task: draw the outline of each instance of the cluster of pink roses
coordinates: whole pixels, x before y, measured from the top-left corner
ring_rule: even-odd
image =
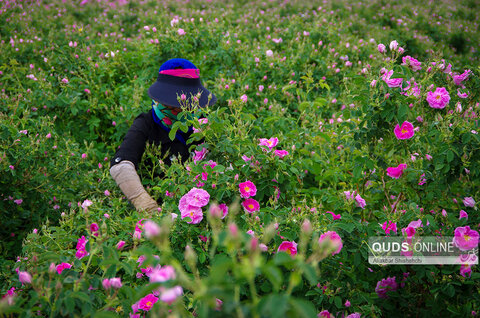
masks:
[[[277,137],[273,137],[269,139],[264,138],[260,138],[259,141],[259,146],[265,146],[269,149],[267,150],[270,151],[278,144],[278,139]],[[289,152],[285,150],[275,150],[273,154],[281,159],[290,154],[289,153]],[[264,147],[263,149],[266,151],[267,151]]]
[[[197,224],[201,222],[203,218],[203,214],[202,207],[208,204],[210,197],[209,193],[203,189],[199,189],[194,187],[186,194],[180,199],[178,207],[181,213],[181,218],[183,219],[187,218],[191,220],[186,223],[193,224]]]
[[[260,208],[258,201],[250,197],[256,195],[257,189],[253,182],[252,182],[248,180],[239,184],[239,190],[242,198],[246,198],[245,199],[242,203],[242,205],[245,211],[249,213],[253,213],[259,210]]]
[[[351,192],[349,191],[344,191],[344,193],[346,197],[347,200],[355,200],[357,206],[365,210],[366,202],[356,191]]]
[[[183,294],[183,290],[181,286],[176,286],[169,288],[161,287],[157,290],[152,293],[147,295],[135,303],[132,307],[133,314],[129,314],[131,318],[140,318],[141,314],[140,310],[144,312],[150,311],[155,304],[160,300],[168,304],[172,304],[177,298]]]
[[[86,250],[86,243],[89,241],[84,237],[86,236],[82,236],[77,242],[77,243],[76,247],[77,251],[75,255],[78,259],[82,259],[84,257],[89,255],[89,254]]]

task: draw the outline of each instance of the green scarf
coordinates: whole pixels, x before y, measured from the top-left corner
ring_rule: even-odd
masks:
[[[167,127],[171,129],[173,124],[178,120],[177,116],[178,114],[181,110],[180,108],[173,110],[171,110],[159,103],[154,100],[152,100],[154,104],[153,105],[153,109],[155,113],[159,120],[161,120],[163,124]],[[186,118],[182,118],[182,122],[186,122]]]

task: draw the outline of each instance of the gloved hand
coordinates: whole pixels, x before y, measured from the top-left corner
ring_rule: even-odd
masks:
[[[124,160],[110,168],[110,174],[127,198],[135,207],[137,211],[143,211],[152,212],[157,211],[158,206],[156,201],[146,192],[135,169],[134,164],[130,161]]]

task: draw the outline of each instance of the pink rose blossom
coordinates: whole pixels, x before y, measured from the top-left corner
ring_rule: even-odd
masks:
[[[144,227],[145,235],[147,238],[153,238],[159,235],[161,231],[160,227],[154,222],[149,220],[144,223]]]
[[[186,34],[187,33],[183,30],[185,29],[179,28],[178,31],[177,31],[180,36],[182,36]]]
[[[404,56],[402,59],[402,65],[405,65],[410,67],[413,71],[417,71],[422,69],[421,64],[421,62],[410,56]]]
[[[277,252],[285,252],[293,257],[293,256],[297,254],[297,243],[294,241],[283,241],[279,246]]]
[[[121,278],[114,277],[116,278],[110,278],[110,283],[111,287],[116,288],[114,289],[118,289],[122,287],[122,285]]]
[[[339,253],[343,247],[343,243],[341,237],[334,231],[327,231],[327,232],[321,235],[318,240],[319,244],[324,245],[322,244],[327,244],[331,245],[334,251],[333,251],[331,255],[335,255]]]
[[[466,276],[470,277],[472,272],[470,264],[462,264],[460,268],[460,275],[462,275],[463,277],[467,277]],[[473,313],[472,316],[474,316]]]
[[[181,200],[184,199],[184,203],[195,207],[202,207],[208,204],[210,197],[209,193],[205,190],[193,187],[188,193],[183,196]]]
[[[289,152],[285,150],[275,150],[273,154],[281,159],[290,154],[289,153]]]
[[[383,80],[387,83],[388,87],[392,88],[397,87],[401,87],[402,85],[403,79],[401,78],[390,79],[393,74],[393,70],[389,70],[391,71],[387,71],[382,77]]]
[[[384,299],[388,298],[387,293],[389,291],[395,291],[398,289],[398,285],[395,280],[395,276],[393,277],[389,277],[380,281],[378,281],[375,291],[379,297]]]
[[[457,227],[454,232],[454,236],[453,243],[456,247],[463,251],[465,251],[473,249],[477,247],[479,242],[479,234],[477,231],[470,229],[469,225],[464,227]]]
[[[386,48],[384,44],[378,44],[377,48],[380,53],[384,53],[386,52]]]
[[[148,294],[148,295],[141,299],[140,300],[138,303],[138,309],[144,310],[145,311],[149,311],[158,300],[158,299],[155,295],[151,294]]]
[[[24,271],[20,271],[18,272],[19,280],[22,284],[31,284],[32,282],[32,277],[28,272]]]
[[[244,94],[240,97],[241,99],[245,104],[248,100],[248,98],[246,94]]]
[[[183,294],[183,290],[181,286],[175,286],[175,287],[162,291],[160,295],[160,300],[168,304],[172,304],[177,298]]]
[[[109,290],[111,288],[111,284],[109,279],[103,279],[102,281],[102,285],[105,290]]]
[[[441,109],[445,108],[445,106],[449,104],[450,98],[448,91],[443,87],[440,87],[436,88],[435,92],[429,91],[427,94],[427,99],[426,99],[430,107],[437,109]]]
[[[466,208],[467,207],[472,207],[472,208],[474,207],[476,203],[473,197],[465,197],[463,201],[463,202]]]
[[[116,246],[117,250],[120,250],[125,246],[126,242],[122,240],[118,242]]]
[[[60,264],[55,267],[56,270],[59,275],[63,272],[64,269],[68,269],[72,267],[72,265],[68,263],[67,263],[64,262]]]
[[[160,269],[154,268],[150,274],[149,278],[151,283],[160,282],[165,282],[176,278],[176,274],[174,268],[170,265],[159,268]]]
[[[260,138],[259,141],[260,141],[258,145],[263,146],[267,146],[269,149],[270,150],[278,144],[278,139],[277,137],[273,137],[269,139],[264,138]]]
[[[468,221],[468,215],[466,211],[462,210],[461,210],[459,215],[459,219],[466,218]]]
[[[90,231],[94,236],[98,236],[99,227],[97,223],[92,223],[90,226]]]
[[[400,127],[398,124],[397,124],[394,130],[394,133],[397,139],[401,140],[408,139],[414,136],[414,134],[415,134],[413,125],[409,122],[408,121],[404,121]]]
[[[259,210],[260,208],[258,201],[252,198],[248,198],[242,202],[242,206],[243,206],[245,211],[249,213],[253,213]]]
[[[407,165],[405,164],[400,164],[396,167],[391,167],[387,168],[387,175],[393,178],[397,179],[401,177],[405,168],[407,168]]]
[[[398,42],[396,40],[392,40],[394,41],[391,41],[389,45],[390,49],[391,50],[393,51],[397,49],[398,47]]]
[[[248,180],[239,184],[239,190],[242,198],[248,198],[256,195],[257,189],[255,185],[250,181]]]
[[[332,215],[333,220],[341,219],[341,215],[339,213],[338,215],[333,212],[329,211],[324,212],[327,213],[328,213]]]
[[[357,206],[362,207],[360,208],[364,209],[366,205],[366,201],[359,195],[361,194],[357,194],[355,197],[355,199]]]
[[[188,205],[181,213],[181,217],[182,219],[189,218],[191,219],[191,221],[187,221],[187,223],[192,224],[197,224],[201,222],[203,218],[203,213],[201,208],[199,207],[192,206]]]
[[[77,242],[77,243],[76,247],[77,251],[75,255],[78,259],[81,259],[89,254],[90,253],[86,252],[86,243],[89,241],[84,237],[86,236],[82,236]]]
[[[397,224],[391,221],[387,221],[382,224],[384,225],[381,225],[382,228],[388,236],[391,230],[392,232],[397,233]]]
[[[469,70],[465,70],[464,73],[463,73],[459,75],[453,75],[453,80],[455,84],[455,85],[459,86],[463,85],[463,81],[467,80],[471,72],[471,70],[467,69]]]

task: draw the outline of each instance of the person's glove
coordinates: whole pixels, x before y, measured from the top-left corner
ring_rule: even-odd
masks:
[[[135,207],[137,211],[144,211],[151,212],[156,211],[158,207],[157,203],[145,190],[135,169],[134,164],[130,161],[124,160],[110,168],[110,174],[127,198]]]

